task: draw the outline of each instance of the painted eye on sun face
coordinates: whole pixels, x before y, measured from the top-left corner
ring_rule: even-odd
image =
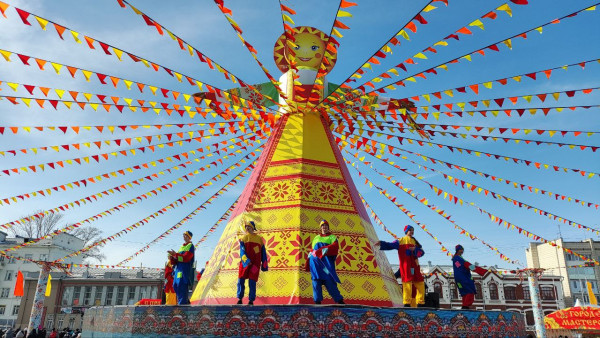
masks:
[[[314,44],[311,48],[312,51],[315,51],[319,49],[319,47],[315,45]]]
[[[299,47],[301,46],[297,45],[293,47],[294,50],[298,50],[301,48]]]

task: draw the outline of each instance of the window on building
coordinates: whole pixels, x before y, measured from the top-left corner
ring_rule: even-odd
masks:
[[[129,286],[128,293],[128,304],[130,305],[135,304],[136,300],[137,302],[135,295],[136,291],[136,287],[134,286]]]
[[[81,293],[81,287],[79,286],[75,286],[74,289],[73,294],[72,305],[77,306],[80,304],[79,300]]]
[[[154,299],[158,298],[158,287],[156,286],[152,286],[151,290],[151,294],[150,298]]]
[[[483,299],[483,295],[482,288],[480,283],[475,283],[476,291],[475,299]]]
[[[541,296],[542,300],[555,300],[556,298],[555,299],[554,287],[552,286],[541,286]]]
[[[0,305],[0,315],[4,315],[6,310],[6,305]]]
[[[84,287],[84,293],[83,291],[84,297],[83,304],[87,306],[92,305],[92,286],[86,286],[88,287]]]
[[[64,325],[64,315],[59,315],[58,317],[57,328],[60,329],[64,328],[63,323]]]
[[[105,288],[101,286],[96,286],[94,300],[94,305],[99,306],[101,305],[103,288]]]
[[[457,284],[451,283],[450,286],[451,297],[453,300],[458,299],[458,295],[456,285]]]
[[[7,281],[11,281],[13,279],[14,271],[10,270],[7,270],[5,274],[5,276],[4,280]]]
[[[140,299],[149,298],[149,296],[150,286],[141,286],[140,289]]]
[[[31,254],[25,254],[24,257],[26,260],[25,259],[24,264],[28,264],[31,263],[27,260],[33,260],[33,255]]]
[[[525,314],[526,324],[527,326],[531,326],[535,325],[535,323],[534,316],[532,311],[526,311]]]
[[[571,283],[573,288],[575,289],[579,289],[579,281],[577,280],[572,280]]]
[[[124,286],[119,286],[117,289],[117,298],[115,304],[116,305],[124,305],[123,300],[124,302],[125,288]]]
[[[497,284],[492,282],[492,283],[489,284],[489,288],[490,298],[492,300],[498,300],[499,298],[498,292],[498,288]]]
[[[67,306],[71,305],[72,301],[73,293],[73,287],[71,286],[69,287],[65,287],[63,292],[61,304],[63,306]]]
[[[48,254],[40,254],[40,256],[39,260],[42,261],[48,261]]]
[[[10,293],[10,288],[2,288],[0,291],[0,298],[8,298]]]
[[[590,281],[590,283],[592,287],[593,292],[597,292],[597,282],[595,281]]]
[[[106,296],[105,301],[105,305],[112,305],[112,302],[114,290],[114,286],[107,286]]]
[[[517,299],[516,294],[516,287],[514,286],[505,286],[504,289],[504,295],[506,300],[515,300]]]
[[[11,264],[16,264],[16,258],[12,257],[10,259],[9,257],[8,263]]]
[[[15,305],[13,306],[12,315],[18,315],[20,305]]]
[[[529,288],[528,286],[523,286],[523,298],[524,300],[528,300],[530,299],[530,295]]]
[[[46,328],[50,329],[54,327],[54,319],[53,315],[49,314],[51,315],[47,315],[46,320]]]
[[[73,328],[75,323],[75,319],[74,317],[70,317],[69,319],[69,323],[68,327],[71,328]]]
[[[440,299],[444,298],[443,295],[443,291],[442,284],[439,282],[434,282],[434,292],[438,294]]]
[[[4,256],[0,256],[0,263],[4,262],[5,258]]]

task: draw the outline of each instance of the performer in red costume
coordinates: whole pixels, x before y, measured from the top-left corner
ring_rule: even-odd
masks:
[[[378,241],[375,245],[380,247],[380,250],[398,250],[399,262],[400,267],[399,269],[402,281],[403,295],[403,302],[405,307],[420,307],[424,306],[424,279],[421,273],[418,258],[423,256],[424,252],[419,242],[413,237],[414,233],[414,228],[408,224],[404,229],[405,236],[398,240],[391,242]],[[413,297],[413,288],[416,288],[416,296]]]
[[[164,274],[165,282],[164,288],[165,298],[165,305],[177,305],[177,300],[174,288],[173,287],[173,265],[170,256],[165,266]]]
[[[266,251],[263,238],[255,233],[256,227],[255,222],[251,221],[245,224],[245,228],[246,234],[240,238],[239,242],[240,246],[240,256],[241,260],[239,266],[237,290],[237,296],[238,300],[237,304],[242,304],[242,300],[245,292],[245,283],[248,278],[249,294],[248,296],[249,300],[248,305],[252,305],[256,297],[256,283],[258,280],[260,271],[268,271],[268,264]]]
[[[482,276],[484,276],[487,270],[472,264],[462,258],[462,254],[464,253],[464,249],[460,244],[455,247],[456,251],[455,255],[452,257],[454,277],[457,286],[462,299],[462,309],[468,309],[473,303],[475,294],[477,293],[475,285],[471,275],[471,270]]]

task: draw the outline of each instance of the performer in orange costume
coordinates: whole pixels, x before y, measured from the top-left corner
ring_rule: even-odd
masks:
[[[424,279],[421,273],[418,258],[423,256],[424,252],[421,247],[420,243],[414,238],[414,228],[408,224],[404,229],[405,236],[398,240],[391,242],[378,241],[375,245],[380,247],[380,250],[398,250],[399,262],[400,267],[399,270],[401,275],[403,292],[403,302],[405,307],[419,307],[424,306]],[[416,297],[413,297],[413,288],[416,288]]]

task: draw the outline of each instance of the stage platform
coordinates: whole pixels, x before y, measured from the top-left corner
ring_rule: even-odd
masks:
[[[318,337],[322,336],[351,337],[520,337],[526,336],[523,315],[513,312],[457,310],[414,308],[382,308],[352,305],[260,305],[256,306],[240,305],[223,305],[221,306],[128,306],[96,307],[88,309],[84,315],[83,332],[84,337],[148,337],[253,336]]]

